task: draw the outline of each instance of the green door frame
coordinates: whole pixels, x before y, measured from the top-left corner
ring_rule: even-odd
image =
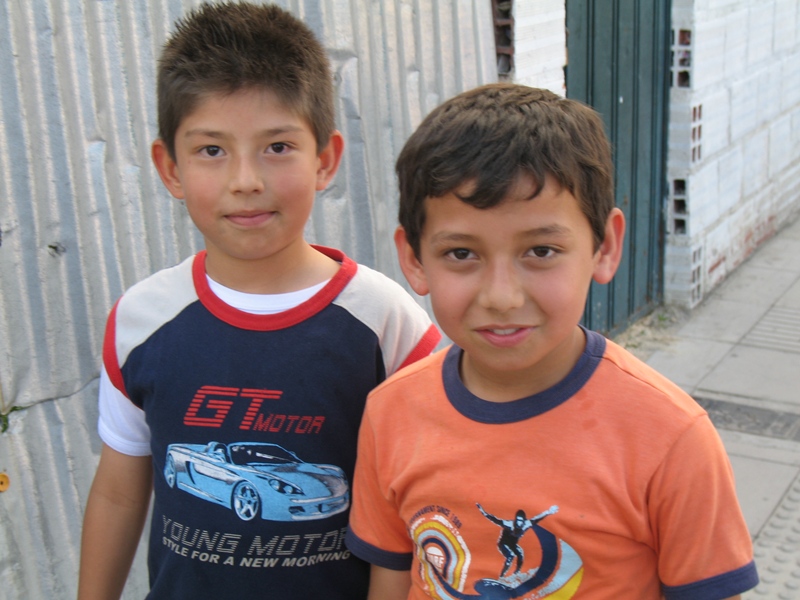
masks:
[[[567,96],[590,104],[603,116],[612,145],[615,173],[616,202],[626,215],[627,229],[622,262],[614,280],[607,285],[592,284],[583,321],[586,326],[608,334],[617,332],[661,303],[663,297],[664,203],[668,192],[666,170],[669,95],[669,71],[670,0],[566,0],[568,43],[568,66],[566,70]]]

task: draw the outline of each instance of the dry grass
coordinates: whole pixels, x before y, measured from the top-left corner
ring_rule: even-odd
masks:
[[[634,323],[621,333],[613,337],[614,341],[628,350],[640,359],[645,361],[656,351],[672,340],[675,333],[688,318],[689,314],[687,310],[678,307],[660,306],[652,312]]]

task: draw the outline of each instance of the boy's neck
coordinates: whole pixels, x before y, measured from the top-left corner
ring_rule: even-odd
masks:
[[[211,279],[224,286],[240,292],[255,294],[276,294],[293,292],[313,286],[328,280],[335,275],[340,267],[338,263],[303,241],[288,247],[266,258],[254,260],[237,258],[217,252],[207,244],[206,272]]]
[[[462,382],[471,393],[486,401],[502,403],[526,398],[545,391],[556,385],[568,376],[579,360],[586,346],[586,334],[577,324],[573,333],[557,348],[535,365],[535,368],[517,372],[511,371],[492,372],[484,370],[471,364],[470,359],[465,350],[462,356],[459,371]]]

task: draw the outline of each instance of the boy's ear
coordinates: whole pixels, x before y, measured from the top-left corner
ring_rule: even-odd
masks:
[[[318,155],[319,163],[317,174],[316,190],[320,191],[326,188],[328,184],[332,181],[339,167],[343,153],[344,145],[344,139],[342,135],[338,130],[334,130],[327,144]]]
[[[596,252],[597,259],[593,273],[593,278],[597,283],[604,284],[609,283],[615,274],[622,258],[623,244],[626,225],[624,214],[619,208],[615,207],[608,216],[605,229],[605,238]]]
[[[400,266],[405,276],[411,287],[418,295],[423,296],[429,293],[429,288],[425,272],[421,263],[407,239],[404,227],[400,226],[395,230],[394,239],[397,250]]]
[[[184,199],[184,190],[179,175],[177,164],[168,151],[165,143],[160,138],[153,142],[151,149],[151,157],[162,181],[167,189],[176,199]]]

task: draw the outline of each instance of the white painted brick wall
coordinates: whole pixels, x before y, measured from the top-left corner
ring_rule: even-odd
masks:
[[[792,133],[792,150],[791,152],[792,156],[796,156],[800,155],[800,102],[798,106],[791,111]]]
[[[775,27],[773,49],[774,52],[790,51],[797,41],[798,31],[798,4],[796,0],[777,0],[775,10]]]
[[[743,187],[742,192],[745,199],[758,193],[769,182],[769,128],[762,128],[747,139],[743,145]]]
[[[781,76],[783,69],[782,61],[767,61],[758,72],[758,81],[757,85],[758,95],[758,125],[767,125],[779,117],[781,113],[781,89],[782,87]],[[797,70],[799,65],[795,63],[794,70]],[[796,61],[798,56],[794,56]]]
[[[725,40],[726,28],[724,19],[715,19],[715,20],[697,24],[693,32],[693,78],[711,84],[720,82],[724,79],[725,59]]]
[[[800,209],[800,0],[673,0],[673,29],[692,29],[691,85],[687,88],[670,88],[670,133],[667,175],[672,185],[677,178],[687,183],[685,233],[677,234],[675,219],[668,219],[667,244],[665,255],[665,301],[692,307],[758,246]],[[702,104],[702,155],[700,159],[691,136],[698,123],[692,120],[693,109]],[[702,280],[698,283],[696,273],[700,264]]]
[[[768,166],[769,170],[768,177],[773,178],[777,177],[783,170],[790,166],[793,157],[791,151],[786,152],[793,147],[792,132],[792,114],[786,114],[769,124],[769,161]]]
[[[719,87],[705,94],[697,94],[697,104],[703,106],[702,134],[701,142],[704,156],[708,157],[725,150],[730,145],[731,119],[730,94],[728,89]]]
[[[664,274],[664,279],[665,292],[682,293],[691,286],[691,272],[692,268],[691,253],[691,248],[686,244],[687,240],[682,238],[668,245],[666,249],[666,262],[668,266]]]
[[[746,70],[747,59],[748,11],[744,10],[738,10],[724,17],[725,27],[725,78],[729,80],[734,77],[740,76]]]
[[[719,219],[720,213],[718,200],[719,180],[718,166],[716,162],[708,162],[693,172],[687,183],[689,192],[688,193],[690,199],[688,236],[692,236],[695,231],[704,231]],[[708,199],[710,201],[696,202],[696,198]]]
[[[800,103],[800,68],[798,67],[800,59],[800,52],[796,51],[791,55],[781,61],[781,74],[780,78],[781,84],[780,94],[781,100],[781,111],[790,111]],[[800,43],[795,46],[796,50],[800,45]]]
[[[691,30],[691,47],[676,49],[691,51],[690,84],[687,88],[671,87],[667,175],[671,189],[676,178],[686,182],[686,215],[673,215],[672,194],[668,212],[664,275],[665,302],[693,307],[761,242],[800,209],[800,0],[672,0],[672,28]],[[565,10],[564,0],[515,0],[515,81],[564,94],[563,67],[566,61]],[[693,118],[693,111],[702,105],[702,119]],[[677,220],[686,231],[676,233]]]
[[[562,95],[566,94],[563,68],[566,63],[566,40],[565,23],[566,13],[564,0],[515,0],[513,7],[515,40],[514,69],[513,80],[520,84],[548,89]]]
[[[731,111],[730,134],[732,143],[737,143],[746,135],[750,133],[755,129],[759,119],[758,106],[758,73],[732,81],[730,85],[731,101]]]
[[[687,236],[680,236],[670,240],[666,248],[666,261],[667,267],[664,274],[665,295],[681,294],[685,290],[689,290],[690,297],[697,302],[702,298],[703,288],[702,278],[701,274],[704,269],[705,262],[702,247],[692,245]]]
[[[800,196],[800,161],[795,161],[788,169],[783,171],[780,177],[776,179],[776,209],[780,214],[792,209],[796,205],[797,199]]]
[[[732,236],[730,222],[726,220],[718,223],[708,231],[705,237],[703,246],[706,259],[703,265],[704,278],[710,290],[723,280],[734,266],[727,263],[731,258],[728,256],[727,247]]]
[[[753,3],[748,12],[748,28],[746,40],[747,48],[747,59],[748,67],[754,67],[771,56],[773,45],[774,19],[774,1],[762,0]]]
[[[720,155],[717,163],[719,171],[719,188],[718,192],[719,208],[721,214],[728,214],[741,202],[742,196],[743,159],[742,155],[743,151],[741,145],[734,145]]]

